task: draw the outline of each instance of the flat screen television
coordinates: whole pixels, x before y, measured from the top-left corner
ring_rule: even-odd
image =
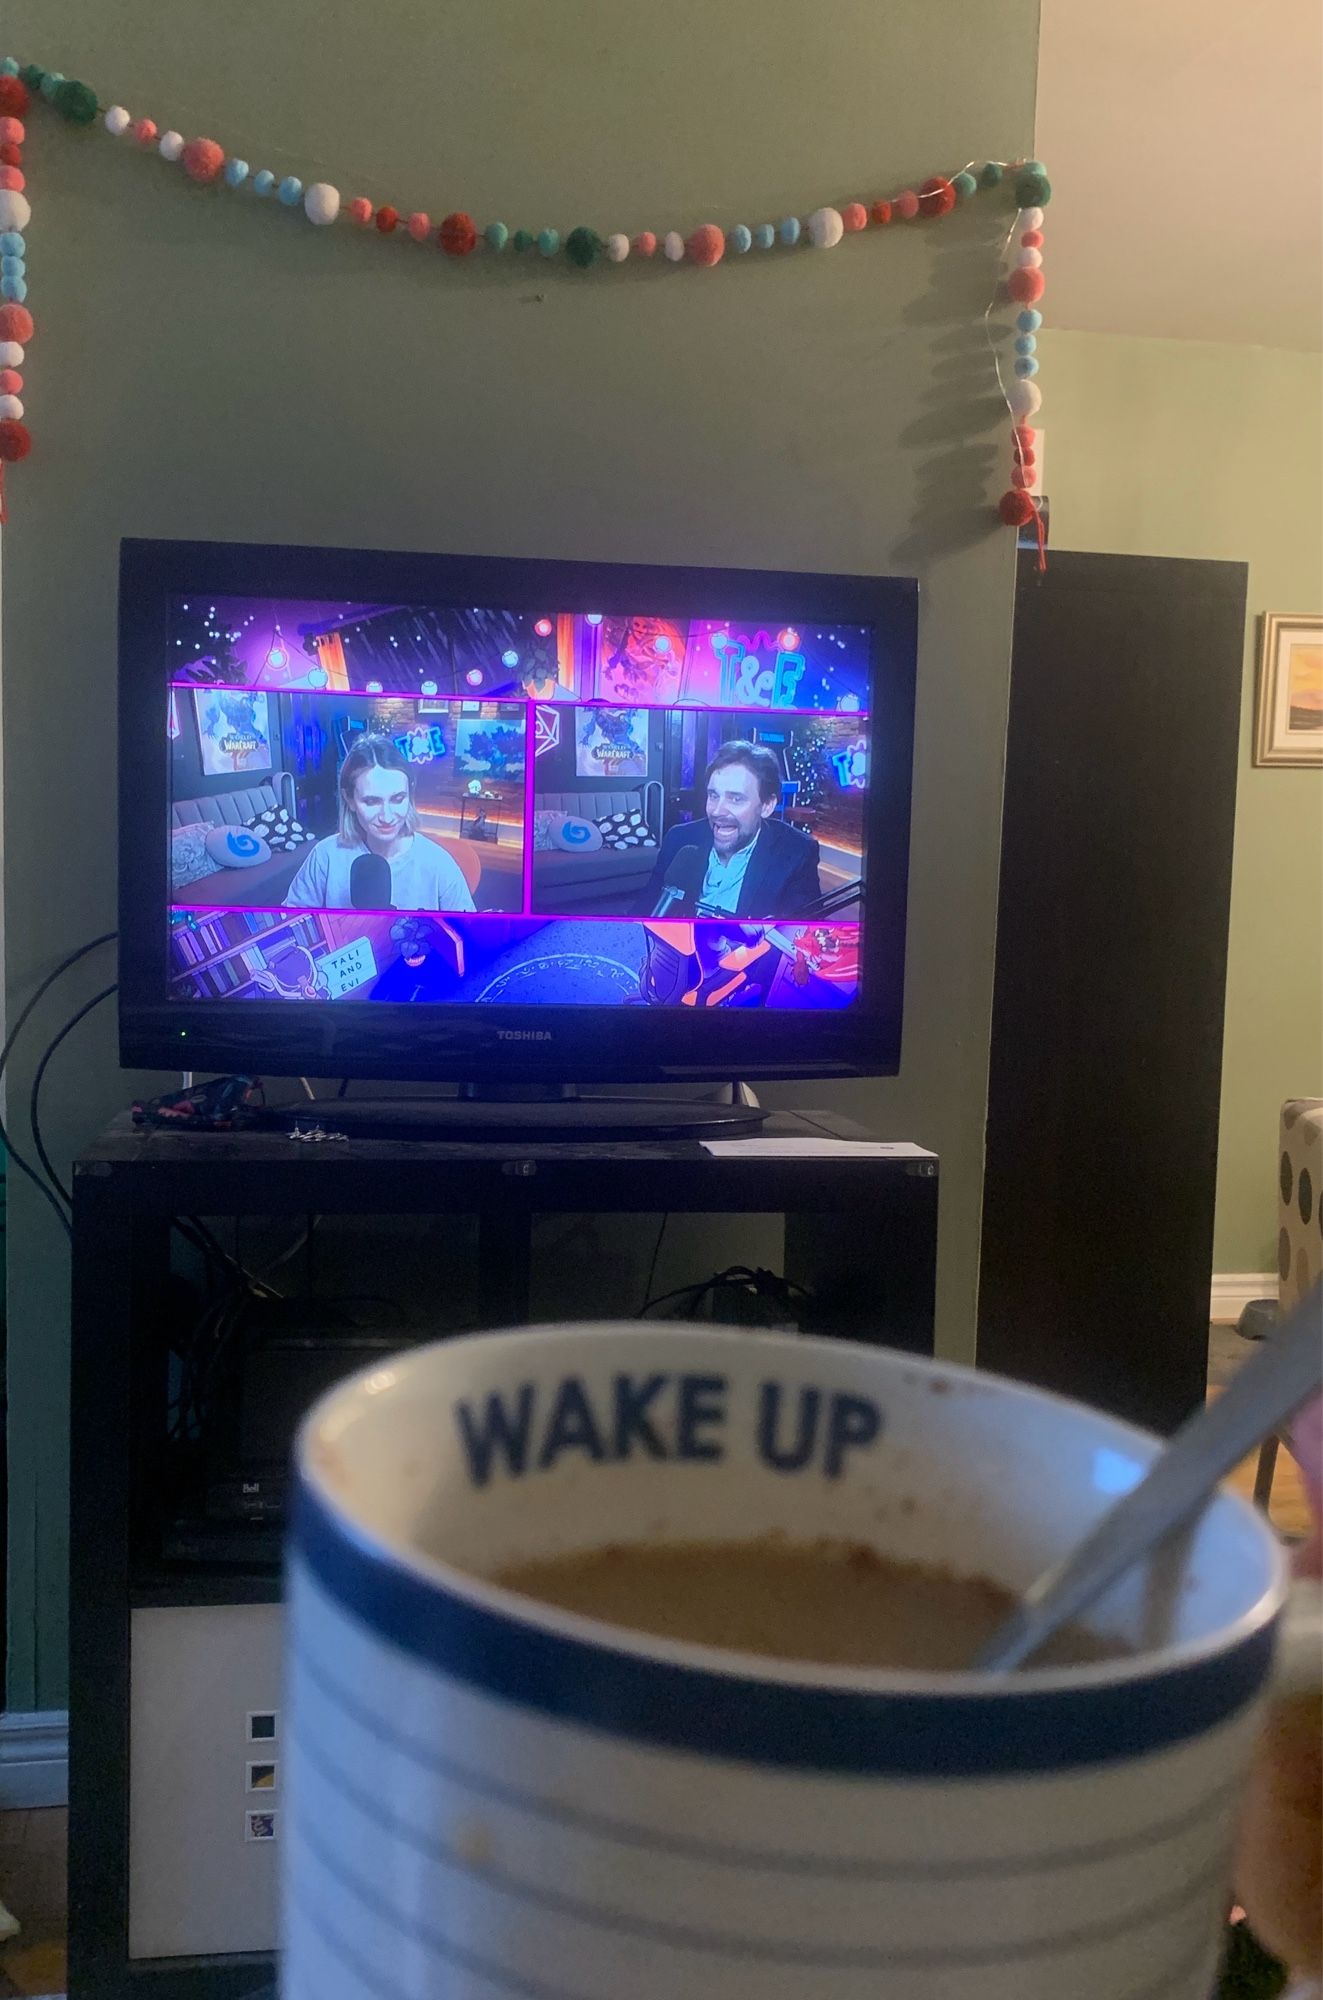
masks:
[[[119,574],[121,1054],[126,1065],[499,1085],[894,1073],[900,1052],[918,585],[905,579],[166,541],[125,541]]]

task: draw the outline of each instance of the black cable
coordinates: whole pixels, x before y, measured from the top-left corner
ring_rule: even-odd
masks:
[[[55,1053],[74,1028],[98,1006],[118,991],[118,982],[112,982],[74,1013],[48,1044],[33,1074],[29,1103],[30,1124],[37,1156],[53,1188],[68,1205],[72,1208],[72,1194],[61,1182],[48,1153],[42,1136],[40,1118],[40,1090],[48,1066]]]
[[[18,1036],[43,997],[63,974],[93,951],[117,938],[118,932],[113,930],[96,937],[66,956],[39,985],[21,1011],[0,1052],[0,1078],[4,1073]],[[71,1225],[57,1195],[15,1146],[2,1118],[0,1118],[0,1139],[8,1156],[49,1204],[67,1235],[71,1236]]]
[[[656,1277],[662,1245],[670,1218],[670,1212],[662,1216],[653,1250],[644,1291],[644,1301],[640,1311],[640,1318],[647,1309]]]

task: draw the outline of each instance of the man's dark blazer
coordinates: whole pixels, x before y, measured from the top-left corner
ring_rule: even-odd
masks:
[[[773,817],[763,822],[741,886],[736,915],[742,919],[768,920],[794,917],[808,912],[821,896],[818,870],[819,846],[815,839]],[[664,836],[649,884],[636,905],[636,914],[650,916],[661,897],[670,865],[682,848],[692,846],[701,849],[704,874],[713,849],[713,835],[705,817],[676,827]],[[694,899],[688,897],[670,909],[667,916],[683,918],[695,915]]]

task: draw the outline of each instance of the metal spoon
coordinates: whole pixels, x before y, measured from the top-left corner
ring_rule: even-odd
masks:
[[[1022,1666],[1050,1636],[1085,1610],[1113,1583],[1201,1510],[1217,1485],[1253,1447],[1282,1426],[1323,1387],[1323,1286],[1320,1282],[1302,1299],[1233,1379],[1226,1392],[1187,1419],[1141,1481],[1104,1516],[1070,1555],[1038,1577],[1024,1594],[1016,1610],[982,1648],[973,1664],[989,1672]]]

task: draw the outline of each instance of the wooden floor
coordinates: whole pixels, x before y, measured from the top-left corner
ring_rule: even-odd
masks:
[[[65,1850],[67,1815],[61,1808],[0,1814],[0,1896],[23,1924],[19,1935],[0,1945],[0,2000],[15,2000],[15,1996],[61,1996],[65,1987]],[[1278,1456],[1270,1509],[1273,1524],[1284,1536],[1299,1537],[1308,1533],[1310,1517],[1299,1470],[1284,1450]],[[1214,1326],[1210,1340],[1209,1391],[1213,1396],[1223,1388],[1252,1348],[1229,1327]],[[1248,1498],[1252,1495],[1256,1458],[1249,1458],[1230,1482]]]

